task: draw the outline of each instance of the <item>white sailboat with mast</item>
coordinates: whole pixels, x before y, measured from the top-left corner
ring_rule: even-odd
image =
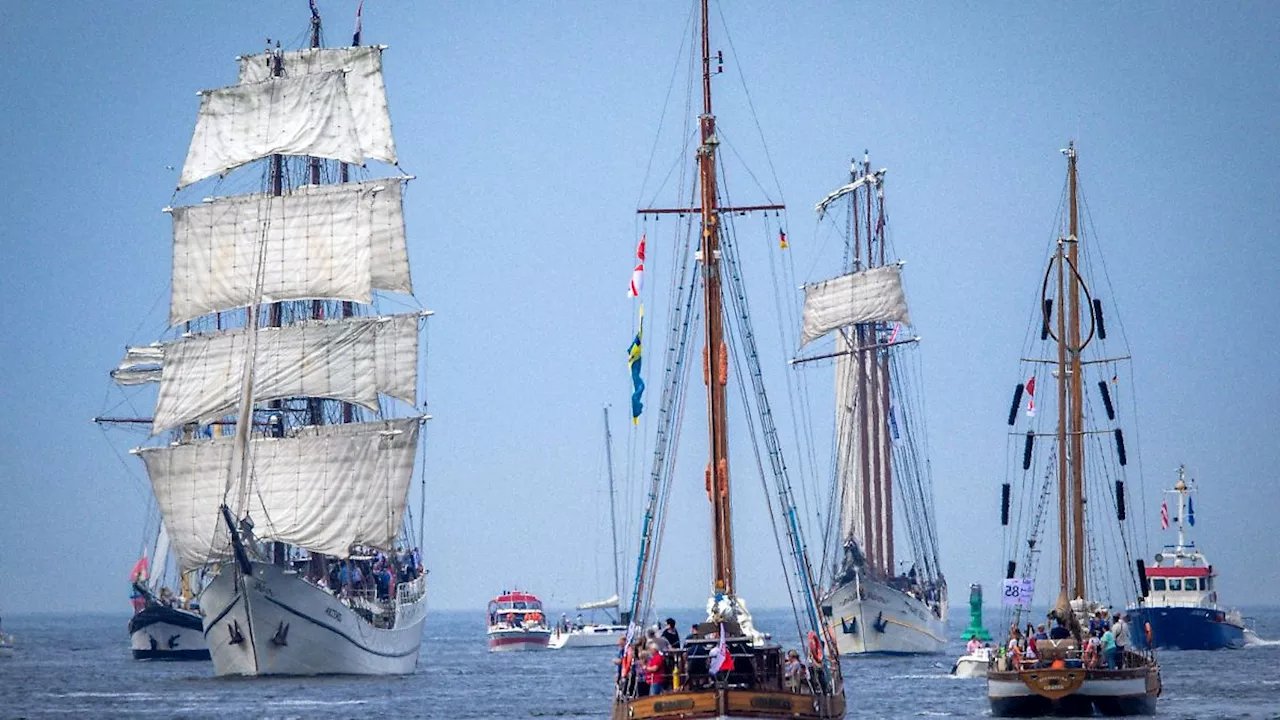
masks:
[[[906,355],[921,339],[909,334],[911,320],[901,279],[901,262],[887,261],[889,241],[885,200],[886,169],[872,170],[868,156],[851,164],[849,182],[828,195],[815,207],[821,219],[843,216],[844,274],[806,286],[801,346],[835,331],[835,350],[793,362],[835,358],[835,471],[832,516],[839,518],[829,542],[832,577],[821,599],[825,622],[844,655],[940,653],[946,645],[947,584],[940,567],[927,442],[924,433],[919,375]],[[906,541],[909,562],[899,565],[897,535]]]
[[[211,176],[261,177],[259,191],[173,207],[174,254],[169,325],[180,332],[175,339],[129,350],[114,375],[121,384],[160,384],[150,431],[167,442],[136,450],[146,466],[180,570],[203,568],[210,579],[202,594],[205,634],[217,675],[401,674],[416,667],[426,609],[426,580],[406,510],[424,415],[418,408],[419,341],[428,311],[383,315],[374,310],[375,292],[412,295],[401,193],[410,176],[400,173],[353,181],[350,174],[370,159],[398,168],[382,72],[383,46],[360,46],[359,14],[351,47],[321,48],[321,17],[313,2],[309,48],[240,56],[238,85],[203,92],[194,135],[177,185],[180,191]]]
[[[612,435],[609,422],[608,406],[603,411],[605,434],[605,458],[609,489],[610,531],[614,587],[614,594],[605,600],[583,603],[576,606],[576,610],[594,613],[598,611],[606,613],[609,622],[598,622],[593,619],[583,623],[574,622],[571,626],[566,619],[556,626],[548,643],[548,648],[555,649],[586,647],[616,646],[618,639],[625,635],[630,617],[625,613],[618,615],[621,586],[617,538],[614,479],[612,455]]]

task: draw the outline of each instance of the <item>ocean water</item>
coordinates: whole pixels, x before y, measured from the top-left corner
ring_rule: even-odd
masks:
[[[486,648],[482,613],[436,612],[428,616],[419,666],[412,676],[373,679],[350,677],[247,679],[215,679],[211,663],[149,663],[133,661],[128,649],[127,615],[56,616],[52,615],[5,616],[5,630],[17,637],[19,648],[13,657],[0,660],[0,718],[104,718],[108,717],[191,718],[426,718],[455,720],[489,718],[607,718],[612,694],[612,653],[609,648],[490,654]],[[1160,718],[1280,718],[1280,608],[1248,608],[1262,642],[1238,651],[1160,653],[1165,691],[1158,704]],[[963,648],[958,638],[945,656],[847,659],[843,662],[851,718],[989,717],[983,681],[954,679],[948,672]],[[757,625],[763,629],[792,627],[789,612],[756,612]],[[967,624],[962,612],[953,613],[951,626],[955,635]],[[672,613],[684,626],[695,613]],[[988,628],[998,627],[995,614],[990,614]]]

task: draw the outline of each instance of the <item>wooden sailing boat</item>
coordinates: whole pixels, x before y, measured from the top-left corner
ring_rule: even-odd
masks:
[[[832,561],[833,572],[822,601],[826,621],[843,655],[940,653],[946,645],[947,585],[940,567],[924,421],[918,415],[918,373],[908,373],[908,352],[920,341],[902,330],[912,325],[900,277],[901,262],[886,263],[888,241],[885,202],[886,169],[872,170],[868,155],[852,163],[849,182],[828,195],[815,207],[820,216],[835,216],[841,206],[847,208],[840,230],[845,242],[843,275],[806,286],[802,345],[837,330],[836,351],[794,361],[835,358],[835,513],[839,517]],[[897,565],[895,535],[902,535],[911,565]],[[895,519],[901,519],[907,526],[895,533]]]
[[[782,205],[722,206],[717,172],[719,140],[712,105],[713,58],[709,36],[707,0],[700,0],[702,110],[699,116],[696,207],[638,210],[643,215],[668,213],[683,216],[684,246],[677,259],[679,279],[671,294],[670,333],[649,496],[630,611],[633,622],[619,656],[620,666],[612,712],[614,720],[653,718],[842,718],[846,710],[843,683],[834,643],[822,629],[817,592],[779,442],[765,390],[731,225],[734,214],[782,210]],[[649,622],[666,505],[674,469],[673,439],[683,412],[683,381],[700,312],[703,331],[702,377],[706,387],[709,457],[705,471],[705,487],[711,516],[712,572],[706,618],[681,645],[644,644],[642,630]],[[794,659],[769,636],[756,629],[738,589],[733,532],[726,391],[730,364],[731,341],[744,370],[743,402],[760,435],[753,439],[762,477],[765,473],[761,445],[767,453],[773,486],[775,531],[791,576],[799,652]],[[638,352],[639,334],[632,350]]]
[[[383,46],[360,47],[359,19],[352,47],[320,48],[320,14],[313,3],[309,49],[272,50],[239,58],[239,84],[203,93],[195,132],[178,183],[178,191],[213,175],[255,183],[259,192],[213,197],[173,208],[174,254],[169,323],[175,339],[131,349],[113,375],[121,385],[160,384],[150,432],[164,442],[135,451],[144,461],[180,570],[203,569],[209,581],[202,591],[205,635],[217,675],[395,674],[414,671],[426,606],[425,574],[413,546],[405,511],[424,415],[417,410],[419,339],[427,311],[382,316],[373,309],[374,291],[411,294],[402,205],[403,173],[352,181],[367,159],[397,165],[382,72]]]
[[[1029,399],[1024,431],[1013,431],[1010,476],[1002,490],[1002,523],[1012,531],[1006,547],[1025,549],[1025,556],[1008,560],[1004,596],[1017,599],[1006,649],[988,671],[988,695],[994,716],[1154,714],[1161,689],[1160,670],[1152,653],[1128,648],[1107,658],[1098,648],[1109,632],[1121,647],[1130,631],[1121,624],[1104,628],[1145,586],[1143,562],[1135,551],[1136,537],[1126,522],[1125,468],[1128,461],[1113,391],[1121,367],[1129,355],[1108,355],[1102,299],[1093,293],[1092,272],[1085,260],[1079,216],[1077,158],[1073,143],[1064,152],[1068,159],[1066,221],[1043,277],[1036,347],[1022,356],[1031,378],[1017,386],[1007,424],[1017,426],[1023,397]],[[1019,628],[1031,601],[1043,518],[1056,487],[1059,573],[1047,639],[1036,639],[1031,654]],[[1035,388],[1039,376],[1056,389],[1056,423],[1050,432],[1039,432]],[[1085,374],[1097,374],[1099,403],[1085,403]],[[1029,500],[1014,496],[1013,480],[1029,495]],[[1122,558],[1117,566],[1106,565],[1109,553]],[[1106,415],[1086,418],[1086,410],[1104,410]],[[1117,579],[1125,594],[1110,595]],[[1036,450],[1039,437],[1052,439],[1041,443],[1048,451]],[[1110,523],[1117,523],[1119,532],[1103,532]],[[1014,514],[1011,522],[1011,508],[1031,510]],[[1129,561],[1136,558],[1136,576]]]
[[[131,571],[130,580],[134,613],[128,624],[132,655],[136,660],[209,660],[210,656],[203,632],[203,619],[198,602],[194,602],[188,574],[178,572],[177,594],[165,583],[169,576],[169,536],[161,518],[152,548],[144,548],[144,553]]]

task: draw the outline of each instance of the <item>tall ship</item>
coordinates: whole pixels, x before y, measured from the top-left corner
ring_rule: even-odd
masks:
[[[675,167],[696,167],[696,178],[679,180],[677,207],[640,207],[641,217],[674,216],[674,222],[653,223],[653,246],[673,249],[671,283],[665,289],[667,343],[659,361],[661,390],[656,413],[652,462],[629,611],[632,622],[618,655],[619,666],[610,716],[616,720],[660,718],[782,718],[811,720],[844,718],[846,701],[837,650],[820,617],[818,588],[769,398],[743,276],[743,252],[747,252],[746,227],[752,215],[771,250],[783,205],[769,202],[752,205],[728,203],[721,130],[712,105],[713,80],[723,66],[724,52],[712,49],[707,0],[696,0],[692,15],[697,23],[687,47],[690,71],[686,87],[692,102]],[[678,549],[685,557],[706,547],[710,552],[706,612],[689,635],[672,642],[643,630],[656,621],[653,598],[672,495],[702,506],[710,521],[708,544],[694,543]],[[771,526],[749,525],[750,535],[774,534],[796,623],[788,623],[789,649],[781,629],[769,634],[756,627],[741,591],[740,576],[762,576],[765,560],[757,554],[737,555],[733,522],[736,483],[765,486]],[[643,411],[644,310],[641,304],[629,356],[633,387],[632,418],[638,422]],[[705,422],[706,446],[683,434],[683,417],[694,412]],[[646,233],[642,233],[631,291],[643,303],[642,273]],[[754,463],[743,462],[736,475],[730,473],[730,436],[743,454],[754,452]],[[676,461],[677,448],[692,445],[707,452],[685,468]],[[734,377],[734,396],[745,417],[728,420],[730,376]]]
[[[1076,149],[1072,143],[1065,149],[1067,176],[1057,233],[1044,271],[1033,275],[1038,297],[1020,358],[1020,373],[1007,420],[1009,427],[1006,478],[1001,490],[1001,518],[1007,562],[1002,590],[1009,630],[1001,652],[987,669],[987,691],[993,717],[1057,715],[1154,715],[1161,688],[1161,673],[1154,654],[1131,644],[1135,632],[1120,621],[1126,605],[1140,595],[1144,568],[1138,533],[1127,519],[1130,454],[1125,443],[1125,429],[1134,430],[1130,354],[1120,322],[1102,293],[1108,287],[1092,230],[1086,237],[1080,215]],[[1039,559],[1056,549],[1057,575],[1052,582],[1037,583]],[[1047,617],[1034,618],[1029,610],[1038,595],[1051,609]],[[1056,526],[1056,543],[1045,546],[1046,519]]]
[[[426,309],[387,315],[378,310],[385,296],[401,307],[416,305],[410,279],[402,196],[410,177],[399,170],[383,77],[383,46],[361,46],[359,12],[351,47],[321,47],[321,16],[312,2],[308,47],[289,51],[268,42],[267,51],[238,57],[238,84],[202,92],[195,129],[170,208],[173,230],[172,291],[164,340],[128,349],[112,377],[123,386],[157,386],[153,416],[144,420],[154,441],[138,449],[165,523],[171,553],[180,572],[197,571],[204,579],[197,591],[204,615],[203,632],[217,675],[401,674],[413,672],[417,662],[427,601],[419,538],[407,505],[425,416],[418,401],[418,368]]]
[[[927,440],[924,430],[921,378],[917,348],[920,338],[914,335],[901,277],[902,262],[892,257],[885,201],[886,169],[873,170],[867,155],[852,162],[848,181],[815,206],[819,216],[830,220],[845,241],[841,275],[806,285],[801,346],[833,334],[834,349],[793,362],[833,359],[835,367],[833,515],[839,518],[825,546],[830,548],[831,572],[822,597],[823,617],[843,654],[940,654],[946,646],[947,586],[940,565]]]
[[[1176,544],[1164,546],[1154,557],[1154,564],[1146,568],[1146,596],[1129,610],[1130,624],[1144,630],[1133,634],[1134,646],[1176,650],[1212,650],[1243,647],[1246,643],[1244,620],[1239,611],[1224,609],[1219,605],[1216,585],[1217,571],[1194,541],[1188,540],[1186,527],[1196,525],[1193,496],[1196,490],[1194,481],[1188,484],[1184,466],[1180,466],[1174,487],[1164,492],[1174,500],[1174,515],[1172,522],[1177,532]],[[1167,530],[1171,522],[1168,500],[1161,504],[1161,530]],[[1145,630],[1150,627],[1150,639]]]

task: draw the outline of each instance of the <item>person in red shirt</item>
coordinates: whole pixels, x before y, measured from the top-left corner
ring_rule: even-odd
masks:
[[[661,695],[665,681],[665,660],[663,654],[659,652],[656,643],[650,643],[648,647],[650,653],[644,667],[646,681],[649,685],[649,695]]]

